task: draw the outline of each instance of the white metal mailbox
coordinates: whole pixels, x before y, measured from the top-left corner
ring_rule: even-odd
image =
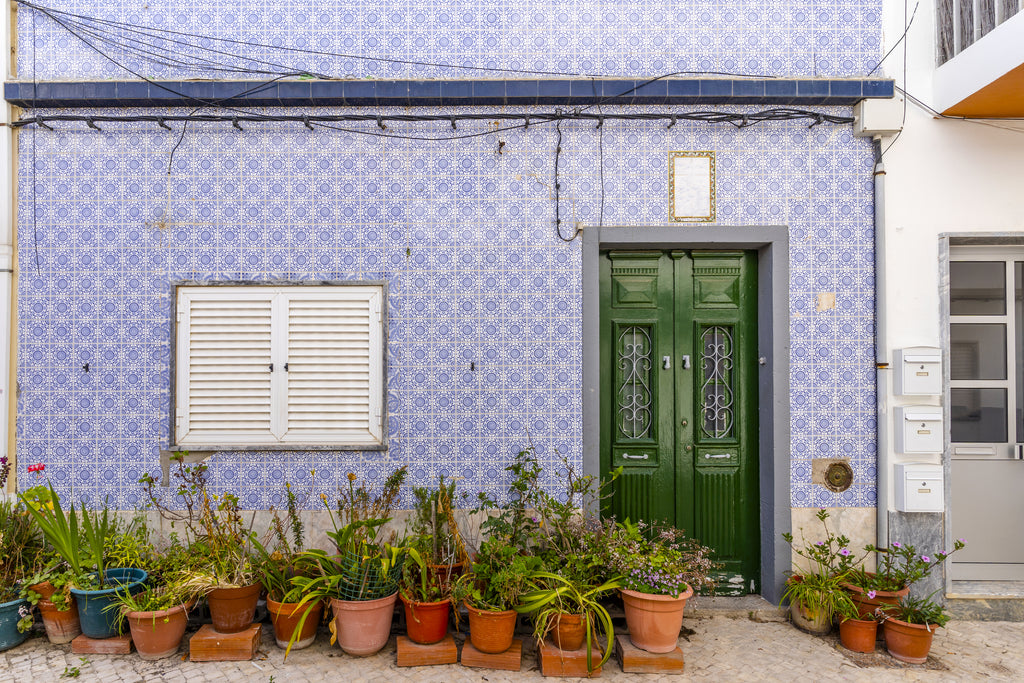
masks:
[[[942,391],[941,362],[941,349],[930,347],[909,347],[895,350],[895,365],[894,390],[897,395],[940,395]]]
[[[927,453],[941,453],[943,449],[943,427],[942,408],[938,406],[908,406],[895,408],[895,438],[896,452],[908,454]]]
[[[922,463],[897,463],[895,467],[895,506],[898,511],[907,512],[944,512],[943,474],[941,465]]]

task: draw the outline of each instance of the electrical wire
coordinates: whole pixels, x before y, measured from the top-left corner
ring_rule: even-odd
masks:
[[[904,21],[906,29],[898,44],[902,42],[903,50],[902,73],[903,78],[902,81],[905,87],[907,80],[907,42],[906,38],[912,19],[907,22],[907,0],[904,0]],[[892,140],[880,154],[879,159],[883,159],[885,154],[896,143],[901,136],[905,126],[907,107],[907,103],[906,98],[904,98],[902,110],[902,115],[900,129],[893,138]]]
[[[811,120],[810,128],[825,123],[848,124],[853,122],[853,118],[809,110],[790,108],[775,108],[752,112],[711,111],[608,113],[590,113],[579,110],[546,112],[470,112],[455,114],[378,114],[372,113],[320,114],[272,114],[244,111],[218,105],[216,100],[202,103],[232,112],[228,114],[191,113],[187,114],[135,114],[125,115],[52,113],[26,116],[10,124],[16,128],[34,124],[39,125],[56,122],[73,122],[93,124],[108,122],[146,122],[156,124],[185,121],[215,123],[222,122],[284,122],[308,124],[388,138],[428,141],[459,140],[515,129],[567,120],[581,120],[599,122],[606,120],[665,121],[684,120],[707,123],[726,123],[741,128],[772,121]],[[523,121],[522,124],[471,133],[430,137],[405,135],[377,130],[367,131],[343,129],[325,125],[329,123],[352,122],[371,122],[378,124],[389,122],[436,122],[483,121],[488,120]]]
[[[547,70],[532,70],[445,63],[331,52],[268,44],[133,24],[79,14],[36,4],[28,0],[15,0],[20,4],[40,12],[57,22],[56,14],[83,22],[91,22],[157,37],[162,34],[230,44],[266,50],[284,51],[315,56],[340,58],[403,65],[530,75],[575,76],[605,78],[618,78],[620,74],[600,74]],[[743,78],[778,78],[773,75],[723,71],[689,71],[683,70],[657,77],[653,80],[681,74],[723,76]],[[183,42],[199,50],[208,50],[228,55],[234,54]],[[241,59],[260,63],[268,63],[255,58],[237,55]]]
[[[918,0],[908,23],[906,20],[906,2],[904,10],[905,8],[904,18],[906,23],[904,32],[896,42],[866,75],[871,76],[878,68],[906,38],[912,24],[916,15],[917,10],[920,4]]]

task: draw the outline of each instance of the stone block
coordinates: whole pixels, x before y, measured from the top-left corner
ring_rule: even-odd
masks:
[[[616,638],[616,653],[623,671],[627,673],[655,673],[659,674],[672,673],[682,673],[684,669],[684,657],[681,648],[677,647],[671,652],[662,654],[648,652],[633,645],[628,636],[619,634]]]
[[[593,671],[588,672],[587,665],[587,650],[585,645],[578,650],[561,650],[549,640],[545,640],[538,646],[538,661],[542,675],[546,677],[572,677],[577,678],[584,677],[595,678],[601,676],[601,667],[597,666]],[[592,652],[592,662],[596,664],[603,656],[603,651],[595,645]]]
[[[103,639],[94,639],[83,634],[76,637],[71,641],[73,654],[121,655],[130,654],[134,646],[130,634],[125,634]]]
[[[458,663],[458,650],[453,636],[449,633],[444,639],[437,643],[427,645],[415,643],[406,636],[402,635],[397,637],[397,666],[404,667],[427,666]]]
[[[521,667],[522,647],[522,639],[515,638],[510,648],[503,653],[493,654],[482,653],[473,646],[468,639],[463,646],[461,657],[461,665],[469,667],[483,668],[512,671],[519,671]]]
[[[191,639],[189,643],[190,661],[242,661],[251,660],[255,655],[260,641],[261,629],[261,624],[253,624],[242,632],[227,634],[221,633],[213,629],[212,625],[207,624],[202,626]]]

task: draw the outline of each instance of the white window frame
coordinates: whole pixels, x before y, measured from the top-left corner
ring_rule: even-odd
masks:
[[[329,283],[289,284],[230,283],[216,284],[183,283],[176,285],[172,357],[174,382],[169,442],[173,450],[212,451],[237,450],[383,450],[387,448],[385,398],[386,282]],[[223,343],[224,366],[217,362],[218,347],[211,354],[216,366],[239,368],[256,388],[238,403],[236,412],[210,399],[210,390],[242,392],[237,378],[208,378],[204,416],[198,383],[194,378],[200,362],[193,363],[193,317],[193,311],[222,309],[230,316],[234,304],[236,312],[249,305],[257,322],[234,330],[230,327],[206,340],[205,357],[211,358],[210,338],[215,347]],[[351,347],[339,342],[332,332],[316,332],[303,347],[289,331],[290,322],[302,307],[317,309],[319,303],[326,312],[338,311],[338,318],[324,318],[324,325],[353,325],[357,339]],[[322,373],[334,371],[334,387],[343,386],[344,390],[326,392],[317,385]],[[247,351],[242,343],[232,346],[242,331],[254,330],[255,351]],[[317,394],[334,398],[321,412],[316,401]],[[231,420],[232,414],[241,416],[251,408],[254,420]],[[322,428],[308,425],[320,419],[335,420]],[[327,334],[323,349],[308,344]],[[356,396],[350,403],[336,396],[347,391]],[[348,365],[356,369],[355,375],[348,373]],[[303,348],[307,349],[305,363],[301,357]]]

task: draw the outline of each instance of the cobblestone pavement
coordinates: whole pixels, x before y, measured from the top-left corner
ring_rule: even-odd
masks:
[[[684,675],[669,676],[625,674],[613,660],[605,668],[601,679],[617,681],[699,680],[718,681],[931,681],[1024,680],[1024,623],[955,621],[937,633],[928,663],[920,666],[901,664],[884,653],[883,647],[871,655],[859,655],[842,650],[835,637],[820,638],[801,633],[787,623],[720,616],[687,617],[680,644],[687,660]],[[380,654],[366,658],[353,658],[327,645],[328,636],[322,634],[311,648],[293,653],[286,664],[265,625],[263,641],[257,659],[251,662],[188,663],[184,644],[179,656],[155,662],[145,662],[136,655],[118,656],[91,655],[84,660],[70,653],[70,646],[52,646],[40,635],[0,655],[0,682],[33,683],[75,680],[84,682],[127,683],[158,681],[189,683],[236,681],[271,683],[337,681],[440,681],[485,681],[492,683],[541,680],[532,645],[525,647],[522,670],[517,673],[465,668],[457,665],[398,669],[395,662],[394,639]],[[62,674],[73,673],[77,666],[78,678],[62,678]]]

